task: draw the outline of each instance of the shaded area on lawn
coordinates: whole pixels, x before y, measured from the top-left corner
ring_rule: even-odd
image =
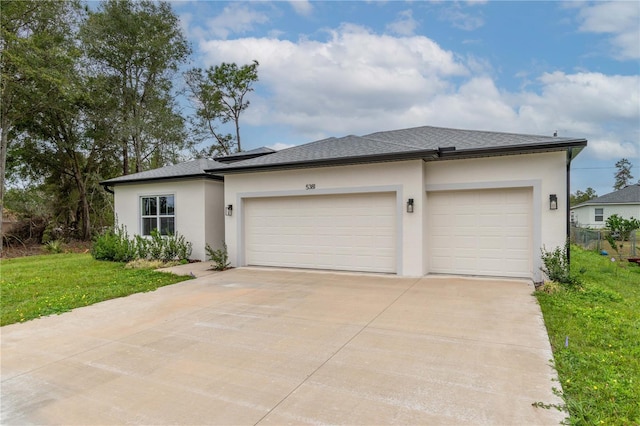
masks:
[[[538,291],[536,295],[541,306],[554,353],[555,363],[564,393],[563,397],[569,410],[571,424],[640,424],[640,302],[640,267],[626,262],[613,262],[608,258],[572,245],[571,252],[571,269],[578,272],[583,282],[582,288],[574,290],[557,287],[557,291],[550,294]]]
[[[94,260],[90,254],[65,253],[61,254],[37,256],[0,260],[0,305],[2,309],[0,326],[28,320],[56,313],[65,312],[75,308],[118,297],[122,297],[135,293],[155,290],[160,287],[190,279],[190,276],[180,276],[151,270],[125,269],[123,263],[118,263]]]

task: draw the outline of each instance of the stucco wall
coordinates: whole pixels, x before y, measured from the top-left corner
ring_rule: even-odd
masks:
[[[372,192],[382,188],[396,192],[399,218],[399,263],[398,274],[406,276],[420,276],[429,272],[426,215],[428,204],[427,191],[447,191],[461,189],[477,189],[526,187],[532,189],[533,198],[532,229],[533,280],[540,280],[540,249],[543,245],[549,249],[564,245],[566,234],[566,152],[506,156],[493,158],[426,162],[421,160],[272,172],[229,175],[225,176],[225,204],[232,204],[234,209],[233,217],[225,217],[226,238],[232,265],[243,266],[244,254],[242,220],[243,201],[255,197]],[[557,194],[558,210],[549,210],[549,194]],[[414,198],[414,214],[406,213],[406,203],[409,198]],[[307,191],[306,184],[315,184],[315,189]]]
[[[136,184],[120,184],[115,187],[115,209],[117,224],[126,226],[129,235],[141,233],[140,208],[140,197],[158,195],[174,195],[176,204],[175,225],[176,233],[184,236],[186,240],[193,244],[192,259],[206,260],[205,246],[208,242],[213,247],[220,247],[221,242],[224,238],[223,199],[223,184],[214,180],[197,178],[192,180],[151,182]]]
[[[398,270],[403,275],[418,276],[423,274],[422,253],[422,205],[423,199],[422,160],[376,164],[318,168],[262,173],[253,173],[225,176],[225,204],[233,204],[234,212],[232,217],[226,217],[226,238],[232,265],[243,266],[242,230],[237,226],[242,222],[243,200],[248,198],[270,196],[310,195],[392,191],[397,193],[398,228],[400,232],[399,245],[399,259]],[[406,213],[405,206],[408,198],[414,198],[415,213]],[[306,190],[306,184],[314,184],[316,189]]]
[[[599,228],[605,228],[607,218],[614,214],[617,214],[626,219],[635,218],[640,220],[640,204],[632,205],[624,205],[605,204],[601,205],[587,205],[571,209],[573,221],[580,227]],[[595,208],[603,208],[603,222],[595,222]]]

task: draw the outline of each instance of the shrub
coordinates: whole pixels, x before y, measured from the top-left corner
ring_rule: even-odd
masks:
[[[192,243],[185,240],[184,236],[176,234],[168,236],[166,240],[167,244],[165,251],[165,256],[166,258],[168,253],[171,256],[166,259],[171,260],[175,259],[180,260],[186,260],[191,256],[192,252]]]
[[[147,240],[148,244],[148,251],[147,258],[152,259],[162,259],[164,241],[163,238],[157,230],[152,230],[150,236]]]
[[[611,233],[617,236],[620,241],[628,240],[631,232],[635,230],[640,228],[640,220],[634,218],[626,219],[622,217],[617,214],[613,214],[607,218],[606,225],[611,231]]]
[[[544,266],[540,268],[551,281],[570,286],[580,286],[580,280],[576,275],[571,274],[569,262],[567,255],[569,248],[569,244],[568,240],[564,247],[557,247],[552,251],[547,251],[544,247],[541,249],[542,255],[542,259]]]
[[[178,261],[183,261],[188,259],[192,252],[192,244],[186,241],[184,236],[178,235],[161,236],[157,230],[152,231],[151,236],[147,237],[137,235],[132,239],[130,239],[124,225],[110,230],[99,236],[94,242],[91,251],[94,258],[98,260],[106,260],[122,262],[128,262],[135,259],[157,260],[165,262],[177,260]]]
[[[213,261],[213,269],[218,271],[222,271],[230,267],[230,263],[228,257],[228,253],[226,244],[223,240],[222,244],[223,248],[215,250],[210,247],[207,243],[205,248],[209,260]]]
[[[45,244],[44,245],[45,249],[50,253],[55,254],[62,253],[63,251],[63,245],[61,241],[59,240],[52,240],[54,241],[50,241]]]
[[[135,240],[130,240],[127,232],[125,226],[121,226],[109,230],[96,238],[92,246],[91,251],[92,256],[97,260],[106,260],[120,262],[128,262],[136,258],[137,252]]]
[[[135,235],[136,255],[137,258],[143,259],[147,259],[149,256],[149,245],[148,240],[140,235]]]

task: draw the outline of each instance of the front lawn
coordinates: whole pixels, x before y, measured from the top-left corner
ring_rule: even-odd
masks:
[[[124,269],[124,264],[104,261],[96,261],[88,254],[53,254],[0,260],[0,299],[1,315],[0,326],[66,311],[110,299],[129,295],[135,293],[155,290],[159,287],[183,281],[190,278],[151,270],[131,269]]]
[[[583,282],[582,289],[574,290],[563,289],[551,294],[538,291],[536,295],[541,306],[554,354],[555,362],[570,417],[570,424],[591,425],[602,424],[635,425],[640,424],[640,267],[624,262],[611,262],[611,256],[606,257],[572,246],[571,251],[571,271],[578,271]]]

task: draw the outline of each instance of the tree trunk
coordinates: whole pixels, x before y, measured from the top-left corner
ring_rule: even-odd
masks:
[[[241,152],[242,151],[241,146],[240,136],[239,117],[235,119],[236,134],[237,144],[237,152]]]
[[[91,236],[90,213],[90,207],[89,202],[86,191],[86,186],[83,180],[81,171],[76,167],[74,167],[74,178],[78,191],[80,199],[81,214],[82,218],[81,223],[81,238],[86,241],[90,240]]]
[[[8,120],[3,116],[0,125],[0,195],[0,254],[2,251],[4,235],[2,221],[3,221],[4,199],[5,180],[6,170],[6,157],[8,145],[8,134],[10,125]]]
[[[129,169],[128,148],[128,143],[126,139],[123,139],[122,142],[123,170],[123,175],[128,175],[129,173]]]

